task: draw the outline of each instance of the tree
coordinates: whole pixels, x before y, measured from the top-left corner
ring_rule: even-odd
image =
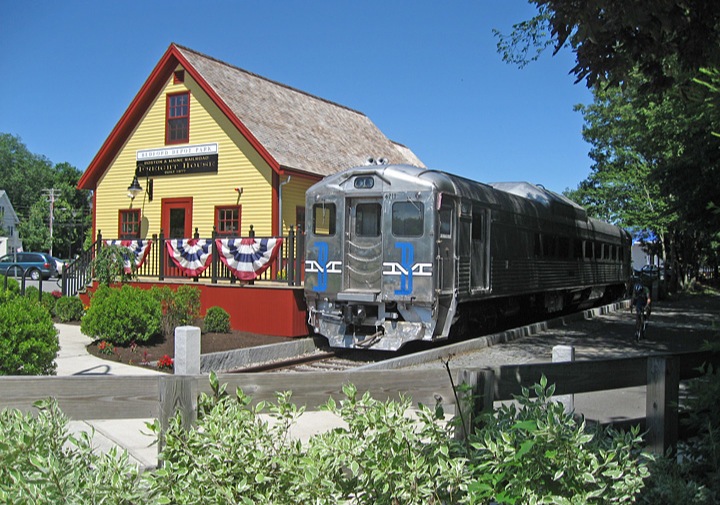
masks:
[[[49,250],[52,244],[54,255],[70,257],[76,252],[82,250],[85,232],[91,227],[89,191],[75,189],[81,174],[74,166],[67,163],[59,163],[54,165],[44,157],[31,153],[18,137],[8,134],[0,133],[0,179],[20,219],[19,230],[25,250]],[[50,189],[54,190],[53,221],[54,232],[51,243],[49,230],[50,220],[50,210],[47,194]]]
[[[593,105],[576,107],[583,113],[586,123],[582,135],[592,146],[590,156],[595,161],[590,175],[570,196],[585,205],[592,214],[636,230],[651,230],[660,238],[660,251],[667,264],[672,264],[682,282],[696,274],[702,261],[717,255],[712,246],[720,226],[720,218],[707,205],[720,195],[720,139],[710,135],[716,122],[701,97],[689,101],[676,87],[661,96],[644,94],[640,79],[629,79],[624,87],[595,88]]]
[[[564,47],[570,47],[576,56],[575,66],[571,70],[579,82],[584,80],[589,88],[599,83],[624,84],[629,76],[638,70],[645,82],[655,89],[667,89],[678,82],[678,73],[696,73],[701,67],[720,66],[720,2],[703,0],[588,0],[581,2],[570,0],[528,0],[538,8],[538,15],[528,21],[516,24],[508,37],[496,31],[500,40],[498,47],[506,61],[522,64],[533,59],[548,46],[553,45],[556,53]],[[527,57],[533,47],[536,51],[532,57]]]

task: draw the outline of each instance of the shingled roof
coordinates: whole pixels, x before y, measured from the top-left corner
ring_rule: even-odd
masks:
[[[364,164],[368,157],[385,158],[391,163],[402,163],[423,166],[422,162],[410,150],[391,141],[362,113],[265,78],[199,53],[183,46],[176,45],[180,52],[216,92],[219,96],[282,167],[325,175],[334,173],[342,169]]]
[[[367,116],[357,111],[268,79],[177,44],[172,43],[77,184],[81,189],[92,189],[142,117],[179,63],[193,77],[230,120],[248,139],[275,171],[298,171],[322,177],[353,166],[363,165],[369,157],[385,158],[388,162],[424,166],[411,149],[388,139]]]

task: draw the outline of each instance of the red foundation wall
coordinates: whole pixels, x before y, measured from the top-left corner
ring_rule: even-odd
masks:
[[[302,288],[267,286],[244,286],[174,283],[168,282],[162,283],[132,282],[128,284],[147,290],[155,285],[168,287],[175,289],[182,285],[190,285],[201,290],[201,317],[209,307],[218,306],[227,311],[230,316],[231,329],[265,335],[291,337],[308,336],[306,307]],[[80,296],[84,305],[90,305],[90,296],[83,292]],[[98,286],[94,284],[87,292],[92,292]]]

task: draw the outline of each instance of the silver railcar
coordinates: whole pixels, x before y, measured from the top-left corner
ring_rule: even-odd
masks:
[[[588,217],[584,209],[560,195],[527,183],[483,184],[443,172],[402,165],[370,165],[339,172],[310,187],[306,195],[306,243],[305,288],[309,322],[315,332],[326,337],[332,347],[396,350],[410,341],[437,341],[465,328],[491,324],[497,319],[528,311],[552,313],[621,297],[630,274],[630,235],[622,229]]]

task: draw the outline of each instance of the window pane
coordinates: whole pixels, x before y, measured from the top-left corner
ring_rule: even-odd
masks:
[[[451,237],[452,226],[453,212],[452,207],[446,206],[442,206],[439,212],[440,224],[440,228],[439,232],[441,237]]]
[[[332,204],[315,204],[313,208],[313,233],[316,235],[325,236],[334,235],[336,227],[336,212],[335,205],[331,203]]]
[[[355,231],[357,236],[372,237],[376,237],[380,235],[381,204],[372,203],[364,203],[356,205],[356,222]]]
[[[219,234],[226,235],[239,235],[240,229],[240,210],[236,207],[231,208],[218,208],[217,230]]]
[[[419,202],[395,202],[392,207],[392,233],[396,236],[422,236],[424,228],[424,205]]]

